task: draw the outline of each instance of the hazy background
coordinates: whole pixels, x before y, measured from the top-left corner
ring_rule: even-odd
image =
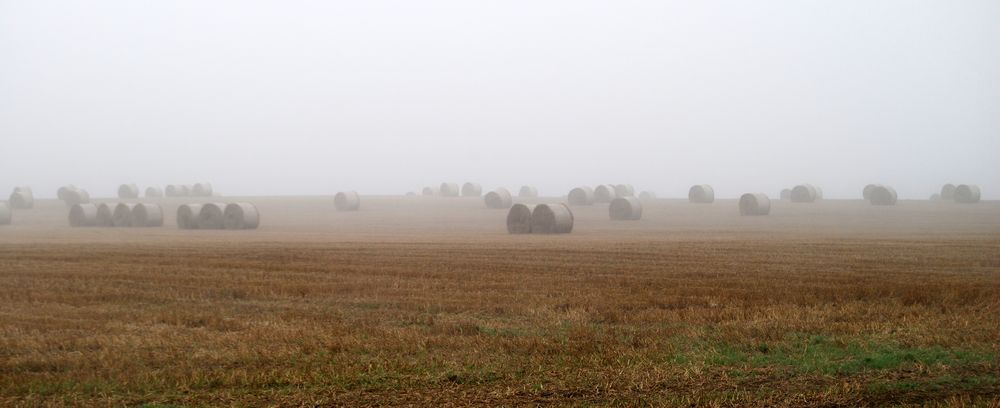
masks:
[[[224,194],[328,194],[348,188],[365,193],[401,193],[444,181],[479,181],[487,189],[534,184],[546,195],[564,194],[575,185],[626,182],[664,196],[685,196],[689,184],[712,183],[721,198],[758,190],[775,196],[780,188],[807,181],[822,187],[828,197],[858,197],[865,183],[893,184],[903,198],[925,198],[947,182],[980,184],[985,198],[1000,198],[1000,8],[999,1],[600,1],[39,1],[0,0],[0,191],[5,197],[14,185],[31,184],[39,197],[53,197],[59,184],[76,183],[97,196],[112,196],[120,182],[136,182],[141,186],[210,181]]]

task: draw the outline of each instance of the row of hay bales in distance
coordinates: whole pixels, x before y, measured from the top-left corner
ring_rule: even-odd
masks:
[[[164,223],[164,213],[160,205],[149,203],[125,203],[107,204],[82,203],[71,206],[69,214],[69,223],[71,227],[162,227]],[[200,203],[198,204],[184,204],[179,207],[177,213],[177,224],[179,229],[227,229],[234,230],[259,228],[260,215],[256,207],[249,203]]]
[[[980,189],[977,185],[967,184],[954,185],[949,183],[943,186],[940,193],[932,195],[930,199],[935,201],[939,200],[952,201],[959,203],[978,203],[981,198],[981,193]]]
[[[454,197],[479,197],[483,195],[483,189],[479,183],[469,182],[464,183],[460,189],[457,183],[447,182],[443,182],[437,187],[431,186],[427,186],[422,189],[422,195],[427,196]],[[520,188],[518,196],[528,198],[538,196],[538,190],[534,187],[525,185]],[[415,193],[408,193],[409,196],[416,195]]]

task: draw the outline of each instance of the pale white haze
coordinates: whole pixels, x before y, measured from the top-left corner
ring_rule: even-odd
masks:
[[[711,183],[721,198],[758,190],[775,196],[781,188],[806,181],[822,187],[829,198],[858,198],[865,183],[894,185],[902,198],[925,199],[947,182],[979,184],[986,199],[1000,199],[1000,8],[999,1],[539,1],[0,1],[0,187],[6,195],[14,185],[31,185],[39,197],[53,197],[58,186],[72,182],[98,196],[112,196],[120,183],[133,182],[142,186],[209,181],[224,195],[328,194],[349,188],[365,194],[399,194],[444,181],[478,181],[487,189],[534,184],[544,195],[561,195],[580,184],[629,183],[664,197],[684,196],[690,184]]]

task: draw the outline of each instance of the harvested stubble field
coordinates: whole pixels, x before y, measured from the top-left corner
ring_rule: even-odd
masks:
[[[298,406],[327,405],[622,405],[845,406],[894,404],[995,405],[1000,402],[1000,202],[967,205],[902,200],[896,207],[873,207],[862,201],[827,201],[811,205],[775,202],[770,217],[739,217],[734,199],[701,206],[674,199],[647,202],[642,222],[609,222],[605,206],[577,208],[575,233],[562,236],[509,236],[504,229],[505,212],[485,209],[481,199],[416,197],[365,197],[359,213],[335,212],[332,198],[252,198],[262,212],[262,228],[254,231],[181,231],[173,227],[176,207],[187,200],[160,200],[169,217],[162,229],[69,229],[63,204],[42,200],[35,211],[16,213],[15,224],[0,230],[0,405]]]

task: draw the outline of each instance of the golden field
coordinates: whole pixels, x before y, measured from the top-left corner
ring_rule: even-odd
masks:
[[[42,199],[34,210],[15,212],[15,225],[0,228],[0,406],[131,406],[588,405],[719,406],[1000,405],[1000,203],[959,204],[903,200],[895,207],[875,207],[859,200],[830,200],[810,205],[774,201],[770,217],[739,217],[734,199],[703,205],[664,199],[646,202],[642,221],[609,221],[606,206],[575,207],[575,232],[560,236],[511,236],[505,230],[506,211],[489,210],[476,198],[364,197],[361,212],[335,212],[332,197],[242,198],[258,205],[263,227],[250,231],[184,231],[175,229],[173,215],[182,199],[158,200],[168,215],[165,227],[152,229],[70,229],[63,204]]]

